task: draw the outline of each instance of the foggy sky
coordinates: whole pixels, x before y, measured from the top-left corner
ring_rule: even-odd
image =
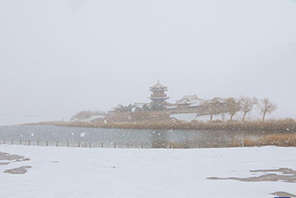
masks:
[[[184,1],[170,0],[128,1],[110,0],[26,0],[22,1],[12,0],[0,0],[0,125],[39,121],[69,119],[75,113],[82,110],[108,110],[118,104],[126,105],[136,102],[149,102],[149,87],[155,84],[158,80],[169,88],[170,103],[186,95],[196,94],[199,98],[254,96],[261,98],[267,97],[278,104],[278,109],[273,115],[277,117],[296,117],[295,87],[296,81],[296,1],[288,0],[188,0]]]

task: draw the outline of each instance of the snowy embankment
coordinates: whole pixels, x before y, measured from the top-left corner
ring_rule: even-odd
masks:
[[[269,147],[251,148],[187,149],[110,149],[88,148],[67,148],[6,145],[0,145],[1,159],[0,155],[0,197],[10,198],[55,197],[73,197],[136,198],[154,198],[158,197],[165,198],[177,198],[184,197],[188,198],[205,197],[219,198],[224,197],[246,197],[271,198],[276,196],[269,193],[283,191],[296,195],[296,184],[292,182],[273,181],[250,182],[234,180],[211,180],[210,177],[226,178],[233,177],[242,178],[257,177],[268,173],[265,172],[250,172],[250,170],[261,170],[285,168],[296,170],[296,148]],[[27,168],[28,172],[21,174],[12,174],[3,172],[22,166]],[[16,157],[12,159],[5,159],[3,153],[15,154],[26,157],[20,160]],[[275,172],[273,173],[290,177],[290,174]]]

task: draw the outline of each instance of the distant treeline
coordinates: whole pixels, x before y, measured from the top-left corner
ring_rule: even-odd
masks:
[[[71,121],[74,122],[91,122],[96,120],[98,122],[139,122],[145,121],[153,123],[150,124],[154,125],[153,119],[162,115],[166,115],[166,119],[169,120],[170,119],[169,115],[177,112],[180,113],[185,113],[187,112],[194,113],[198,116],[210,115],[210,121],[213,121],[213,115],[222,115],[222,121],[228,120],[225,117],[225,115],[229,115],[229,120],[232,121],[237,112],[242,112],[242,116],[241,120],[245,122],[246,115],[252,111],[254,106],[257,106],[257,109],[262,116],[262,120],[265,121],[266,114],[270,114],[277,109],[277,105],[271,102],[268,98],[260,99],[243,96],[237,99],[232,97],[226,98],[220,98],[216,97],[210,100],[196,99],[199,101],[198,105],[190,106],[194,103],[191,101],[187,101],[181,105],[177,105],[174,110],[170,109],[165,109],[157,111],[152,111],[144,107],[146,106],[144,104],[142,108],[137,108],[133,105],[124,106],[120,105],[117,106],[114,111],[107,113],[100,111],[83,111],[79,112],[72,116]]]
[[[193,99],[189,98],[183,98],[183,101],[181,103],[171,104],[167,103],[165,108],[160,108],[163,110],[167,109],[168,112],[172,111],[173,112],[182,112],[182,111],[186,113],[187,108],[188,112],[195,113],[199,116],[206,115],[210,115],[210,121],[214,120],[212,115],[229,114],[231,121],[237,112],[243,112],[242,121],[244,121],[247,114],[251,112],[254,106],[257,106],[261,115],[262,113],[262,120],[265,121],[266,114],[271,113],[277,109],[277,104],[271,102],[269,98],[259,99],[255,97],[251,98],[249,97],[243,96],[239,98],[228,97],[228,98],[213,97],[215,98],[208,100],[201,99],[197,97]],[[124,112],[145,111],[151,111],[152,109],[145,104],[142,108],[138,108],[134,105],[130,104],[127,106],[119,105],[114,108],[114,112]],[[176,108],[172,108],[173,105]]]

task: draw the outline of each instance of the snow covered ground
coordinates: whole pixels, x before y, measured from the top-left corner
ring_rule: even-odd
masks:
[[[270,198],[276,196],[269,194],[279,191],[284,191],[296,195],[296,184],[281,181],[271,182],[245,182],[233,180],[211,180],[207,177],[240,177],[244,178],[263,175],[267,173],[251,172],[249,170],[290,168],[296,171],[296,148],[269,147],[253,148],[244,148],[182,149],[115,149],[81,148],[43,147],[32,146],[0,145],[0,152],[20,155],[30,159],[17,161],[0,160],[0,197],[7,198],[13,198],[56,197],[60,198],[67,197],[73,197],[136,198],[178,198],[182,197],[186,198],[209,197],[217,198],[226,197]],[[26,174],[14,174],[4,173],[5,170],[16,168],[22,166],[31,166]],[[10,163],[5,165],[5,161]]]

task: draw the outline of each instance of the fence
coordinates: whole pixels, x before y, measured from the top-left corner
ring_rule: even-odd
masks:
[[[42,141],[36,140],[38,141],[24,140],[16,140],[12,139],[8,140],[7,139],[3,139],[0,143],[8,145],[16,145],[35,146],[48,146],[63,147],[67,147],[96,148],[142,148],[140,149],[147,148],[152,148],[152,144],[144,143],[118,143],[112,142],[108,143],[104,142],[80,142],[60,141]]]
[[[141,149],[148,148],[165,148],[169,149],[180,148],[218,148],[233,147],[256,146],[260,146],[259,142],[253,145],[248,144],[248,139],[243,139],[235,141],[232,140],[226,143],[216,142],[206,142],[208,141],[202,142],[203,141],[197,142],[175,142],[157,141],[149,143],[150,142],[134,143],[125,143],[119,142],[121,143],[113,142],[82,142],[76,141],[78,142],[70,141],[45,141],[33,140],[35,141],[29,140],[16,140],[12,139],[8,140],[3,138],[2,142],[0,139],[0,144],[15,145],[38,146],[49,146],[60,147],[93,148],[137,148]],[[275,143],[270,145],[276,145]]]

